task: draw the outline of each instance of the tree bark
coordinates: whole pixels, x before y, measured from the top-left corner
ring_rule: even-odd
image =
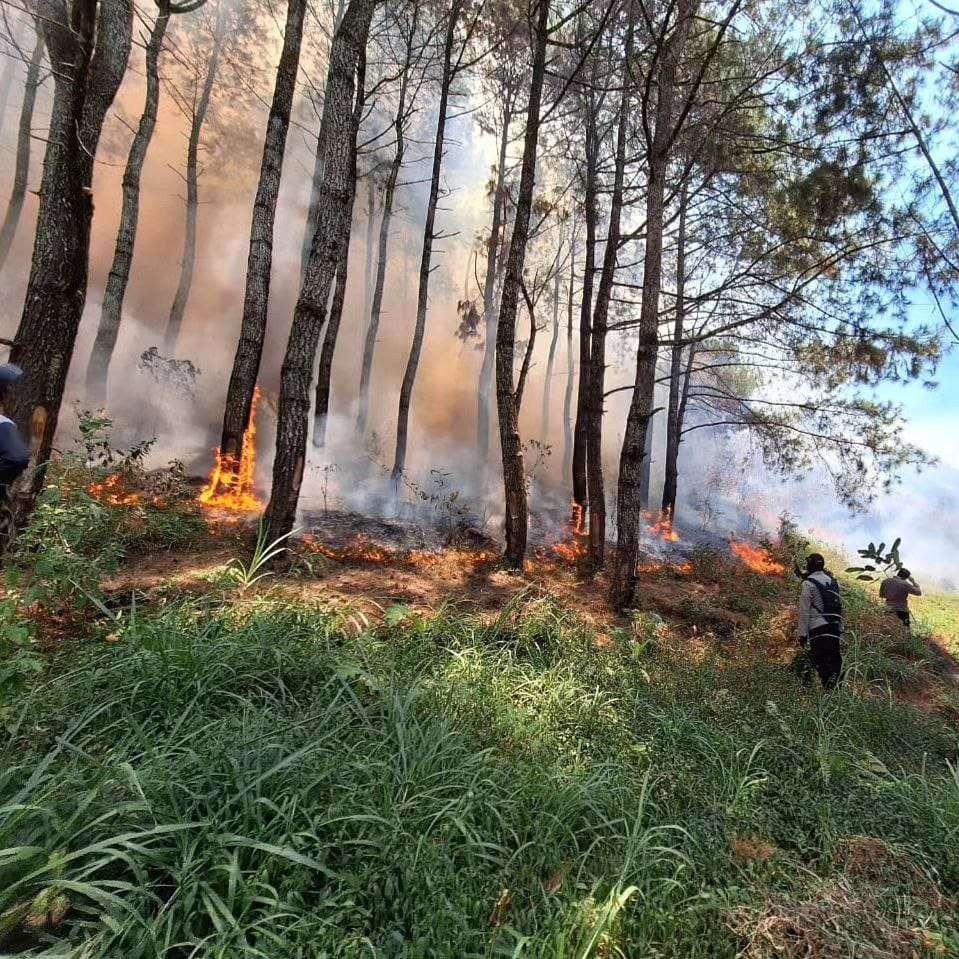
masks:
[[[571,227],[570,248],[570,266],[567,305],[567,334],[566,351],[568,367],[564,400],[564,438],[563,475],[571,479],[573,446],[572,402],[574,389],[575,372],[573,336],[574,298],[576,252],[576,225],[574,221]]]
[[[663,514],[674,519],[677,499],[679,450],[681,441],[679,413],[683,349],[682,343],[685,321],[685,251],[687,200],[687,191],[684,183],[679,198],[679,219],[677,241],[676,288],[675,314],[670,369],[664,485],[661,506]]]
[[[483,294],[483,316],[485,323],[485,334],[484,355],[478,383],[477,428],[477,457],[479,468],[485,470],[489,455],[491,420],[491,405],[495,367],[498,315],[496,307],[496,289],[501,241],[506,215],[505,181],[509,131],[512,119],[512,92],[504,100],[492,219]]]
[[[331,390],[332,365],[343,311],[348,275],[349,253],[349,240],[343,248],[340,262],[337,269],[334,292],[319,362],[314,404],[313,446],[320,449],[325,447]]]
[[[515,332],[519,295],[523,277],[535,178],[540,121],[540,111],[545,74],[550,0],[538,0],[533,59],[520,183],[514,224],[505,273],[496,340],[496,383],[506,508],[506,544],[504,563],[515,568],[522,568],[526,551],[528,531],[528,508],[522,445],[519,430],[519,401],[514,386]]]
[[[240,333],[226,399],[220,448],[221,458],[238,465],[242,454],[243,436],[248,426],[262,355],[267,326],[276,210],[301,51],[306,0],[288,0],[283,46],[278,66],[263,150],[259,179],[253,210],[243,312]]]
[[[140,186],[142,171],[156,125],[160,91],[158,64],[171,13],[169,0],[161,0],[146,48],[146,93],[144,107],[129,153],[122,183],[122,206],[113,260],[104,292],[99,323],[87,368],[86,379],[87,402],[94,406],[101,406],[105,400],[109,368],[121,325],[123,304],[131,270],[138,224]]]
[[[658,72],[654,131],[648,161],[646,208],[646,241],[635,380],[625,430],[620,460],[617,511],[617,556],[611,579],[611,600],[618,609],[630,606],[635,598],[640,531],[642,518],[642,473],[646,444],[646,434],[653,411],[658,343],[659,303],[661,289],[665,177],[674,136],[673,110],[679,58],[684,49],[696,0],[679,0],[677,7],[677,23],[667,42]]]
[[[225,22],[224,13],[225,8],[222,4],[218,11],[212,50],[199,100],[194,103],[187,157],[186,176],[187,191],[185,233],[180,279],[171,310],[164,338],[164,350],[167,355],[172,355],[176,348],[192,287],[195,268],[197,237],[198,205],[198,181],[199,177],[198,158],[202,130],[209,107],[224,39]]]
[[[378,255],[375,284],[370,314],[364,344],[361,366],[356,427],[356,433],[361,435],[366,432],[369,408],[369,397],[376,343],[381,316],[388,254],[389,234],[393,207],[398,177],[405,157],[405,128],[407,121],[407,103],[414,38],[419,7],[416,5],[406,52],[406,57],[394,121],[395,151],[385,187],[378,245]]]
[[[321,190],[317,227],[305,276],[295,310],[281,374],[272,492],[266,515],[270,536],[275,538],[289,533],[293,528],[305,466],[310,406],[310,389],[315,355],[333,280],[342,260],[344,244],[348,244],[356,184],[356,142],[364,95],[365,50],[376,0],[350,0],[332,42],[319,141],[324,145],[323,167],[325,174]]]
[[[580,311],[579,348],[579,377],[572,463],[573,501],[581,512],[588,506],[587,458],[588,454],[588,408],[590,384],[593,295],[595,266],[595,252],[598,215],[597,200],[597,184],[599,139],[594,105],[590,96],[587,108],[585,143],[584,209],[585,229],[585,241],[583,282]]]
[[[375,176],[372,169],[369,174],[369,180],[367,198],[367,212],[365,254],[364,295],[364,316],[369,317],[371,310],[373,283],[373,258],[375,227],[376,201]]]
[[[551,385],[555,361],[555,357],[559,333],[559,306],[560,280],[559,257],[557,257],[556,269],[554,277],[552,320],[552,333],[548,355],[543,390],[542,412],[541,419],[541,431],[543,442],[548,443],[550,420],[550,405]],[[560,253],[562,246],[562,237],[560,243]]]
[[[621,242],[621,220],[623,203],[629,111],[632,86],[630,63],[632,56],[634,29],[633,4],[631,1],[624,53],[625,74],[618,114],[613,185],[606,245],[591,326],[589,369],[586,393],[587,467],[587,496],[589,507],[589,560],[594,567],[601,567],[604,562],[607,518],[602,448],[602,433],[605,398],[606,346],[609,310],[616,274],[618,253]]]
[[[655,429],[655,413],[650,416],[647,424],[644,447],[644,453],[640,476],[640,503],[643,513],[649,512],[650,502],[651,477],[654,447]]]
[[[20,219],[27,189],[31,154],[32,125],[44,46],[42,34],[38,27],[35,45],[28,66],[19,120],[14,179],[11,194],[3,223],[0,227],[0,271],[6,263]]]
[[[309,258],[312,239],[315,234],[318,212],[318,205],[323,174],[322,158],[325,152],[322,143],[318,142],[315,153],[314,168],[312,177],[307,219],[301,246],[301,264],[300,275],[301,283],[305,274]],[[333,26],[335,31],[341,22],[345,6],[345,0],[337,0]],[[316,102],[311,92],[311,100],[315,106]]]
[[[426,323],[429,283],[432,267],[432,257],[436,212],[439,197],[440,181],[445,145],[446,118],[450,89],[453,78],[452,60],[458,22],[463,0],[452,0],[448,15],[448,23],[444,46],[443,65],[430,187],[423,238],[419,277],[416,320],[411,348],[399,396],[395,454],[392,477],[395,484],[405,469],[408,438],[410,404],[421,355]]]
[[[133,4],[126,0],[77,0],[68,11],[62,0],[43,0],[37,14],[51,63],[55,64],[53,106],[43,169],[33,256],[23,312],[10,359],[22,367],[25,375],[10,398],[7,412],[29,439],[33,464],[40,468],[24,475],[18,496],[21,511],[29,509],[40,486],[52,446],[67,375],[86,298],[91,223],[93,214],[92,185],[94,160],[103,123],[125,73],[132,41]]]

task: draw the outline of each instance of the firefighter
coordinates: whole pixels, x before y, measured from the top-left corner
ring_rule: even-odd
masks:
[[[816,552],[808,556],[799,599],[799,617],[796,635],[802,647],[807,651],[825,689],[833,689],[842,676],[842,659],[840,645],[843,629],[843,614],[839,585],[831,573],[826,569],[824,557]]]

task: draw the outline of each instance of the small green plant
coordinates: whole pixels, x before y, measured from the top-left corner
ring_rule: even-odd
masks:
[[[871,541],[868,547],[857,551],[862,558],[869,561],[866,565],[859,567],[849,567],[845,572],[858,574],[856,578],[861,581],[875,582],[897,573],[905,566],[900,557],[901,538],[897,538],[888,551],[884,542],[877,545]]]
[[[253,554],[246,563],[236,558],[230,561],[227,567],[228,580],[236,585],[243,593],[264,579],[272,575],[272,571],[268,567],[271,562],[287,551],[288,547],[282,544],[297,531],[294,530],[268,542],[268,529],[261,519]]]
[[[43,660],[35,653],[35,638],[33,625],[22,618],[18,605],[14,599],[6,598],[0,601],[0,712],[4,709],[21,690],[28,680],[43,671]]]

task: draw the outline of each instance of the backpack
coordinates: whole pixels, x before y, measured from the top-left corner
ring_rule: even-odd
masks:
[[[829,626],[837,626],[841,633],[843,617],[843,606],[838,582],[831,576],[828,584],[824,584],[810,576],[804,579],[815,587],[819,597],[819,606],[813,606]]]

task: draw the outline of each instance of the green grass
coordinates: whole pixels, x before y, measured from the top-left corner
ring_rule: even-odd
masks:
[[[98,958],[235,957],[535,957],[539,959],[638,956],[714,959],[744,954],[894,957],[940,944],[946,955],[959,950],[955,916],[937,897],[959,895],[959,790],[955,729],[906,705],[846,689],[828,697],[806,689],[785,669],[690,661],[684,649],[639,617],[635,643],[624,629],[613,646],[598,652],[588,627],[554,602],[522,596],[491,624],[450,607],[427,619],[404,608],[391,612],[383,625],[362,629],[346,614],[262,598],[237,607],[214,600],[182,600],[125,618],[118,642],[78,644],[5,713],[0,780],[0,950],[9,955]],[[863,836],[882,839],[881,875],[849,867],[847,851]],[[745,860],[730,845],[739,836],[763,840],[772,853]],[[783,914],[794,930],[767,948],[763,936]],[[869,682],[881,677],[883,664],[872,662]]]
[[[959,655],[959,594],[930,594],[913,600],[911,604],[919,626],[925,630],[944,639],[953,653]]]

